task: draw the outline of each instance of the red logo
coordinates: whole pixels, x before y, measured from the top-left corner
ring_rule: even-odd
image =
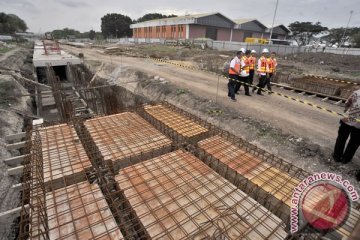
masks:
[[[338,187],[330,183],[324,183],[322,182],[310,188],[305,194],[302,200],[302,212],[305,219],[311,226],[319,230],[329,230],[334,229],[338,227],[344,223],[347,219],[350,208],[350,201],[345,191]]]

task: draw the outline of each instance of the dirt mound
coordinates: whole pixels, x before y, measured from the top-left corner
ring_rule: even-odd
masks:
[[[325,65],[335,68],[332,70],[336,72],[337,68],[338,68],[340,72],[340,68],[342,68],[348,70],[357,70],[359,65],[360,65],[360,56],[347,55],[343,55],[328,53],[301,53],[299,54],[291,55],[286,59],[308,64]]]

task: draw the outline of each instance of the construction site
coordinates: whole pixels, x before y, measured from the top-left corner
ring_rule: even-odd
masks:
[[[200,54],[194,59],[183,59],[169,51],[182,51],[178,47],[166,46],[163,52],[142,46],[116,46],[78,48],[47,40],[35,42],[32,48],[16,50],[1,59],[1,70],[3,77],[20,84],[16,97],[21,100],[6,103],[3,107],[1,162],[5,172],[2,178],[0,224],[2,239],[250,239],[359,239],[354,230],[360,226],[360,206],[358,201],[352,202],[345,221],[333,231],[318,231],[304,222],[298,224],[302,227],[297,233],[290,233],[293,190],[306,178],[316,172],[335,172],[344,176],[359,192],[360,188],[351,170],[357,168],[360,162],[359,153],[350,165],[340,169],[329,161],[330,149],[336,137],[336,127],[341,115],[331,114],[341,112],[347,98],[358,86],[355,80],[346,77],[346,83],[334,80],[342,76],[320,76],[315,73],[304,73],[300,68],[287,73],[289,60],[283,63],[283,70],[273,82],[279,94],[249,99],[241,96],[236,106],[226,99],[226,82],[219,77],[224,61],[232,53],[193,49]],[[318,192],[310,208],[318,208],[326,192]],[[312,100],[318,109],[293,101],[299,97]],[[20,68],[15,68],[31,54],[31,61]],[[198,60],[210,58],[206,54],[215,56],[212,63]]]

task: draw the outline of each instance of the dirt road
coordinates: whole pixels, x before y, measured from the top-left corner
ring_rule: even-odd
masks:
[[[338,125],[339,117],[327,113],[274,95],[259,96],[255,94],[251,98],[243,95],[238,96],[238,102],[230,102],[227,96],[227,80],[218,78],[210,74],[183,69],[169,64],[159,63],[146,59],[133,58],[116,56],[103,55],[100,51],[92,49],[77,49],[71,48],[71,51],[80,52],[84,52],[86,59],[96,60],[107,63],[117,64],[121,66],[145,72],[151,75],[156,75],[161,77],[183,89],[188,89],[195,94],[205,98],[215,100],[217,91],[218,79],[220,82],[218,101],[223,105],[251,118],[267,122],[284,131],[296,135],[309,138],[314,143],[324,146],[332,146],[332,142],[336,135]],[[342,113],[342,108],[313,99],[309,99],[303,96],[294,96],[310,101]],[[282,91],[275,88],[274,91]],[[283,93],[290,95],[288,91]]]
[[[153,79],[151,76],[158,76],[175,85],[175,91],[185,89],[192,94],[179,97],[172,95],[172,99],[165,94],[165,99],[177,103],[183,108],[204,118],[209,118],[206,114],[206,109],[200,109],[209,105],[203,102],[214,103],[218,94],[216,106],[224,111],[223,115],[218,117],[213,123],[287,160],[298,166],[311,172],[330,171],[345,175],[360,189],[360,185],[355,182],[354,175],[348,173],[354,169],[358,169],[360,164],[360,153],[355,156],[352,163],[342,166],[329,162],[337,134],[340,117],[275,95],[258,96],[254,93],[252,97],[245,96],[243,90],[237,98],[238,102],[232,102],[227,96],[227,81],[208,73],[198,72],[147,59],[119,56],[112,56],[103,54],[102,50],[94,49],[81,49],[65,46],[65,50],[77,54],[81,52],[85,54],[85,64],[97,61],[105,63],[107,70],[102,71],[103,77],[108,79],[111,83],[118,84],[134,80],[132,76],[128,74],[129,71],[135,73],[139,71],[148,75]],[[285,90],[274,88],[274,90],[292,96],[309,101],[337,112],[343,112],[343,108],[317,99],[299,95]],[[148,97],[158,96],[158,93],[149,93]],[[134,90],[136,84],[131,88],[127,84],[128,89]],[[125,70],[126,74],[120,74]],[[199,97],[195,101],[194,97]],[[219,91],[217,88],[219,82]]]

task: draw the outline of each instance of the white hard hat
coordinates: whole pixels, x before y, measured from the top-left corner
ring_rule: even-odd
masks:
[[[251,53],[256,53],[256,51],[255,50],[251,50]]]
[[[262,53],[269,53],[269,50],[265,48],[265,49],[262,50]]]
[[[240,48],[239,52],[240,51],[244,53],[246,52],[245,48]]]

